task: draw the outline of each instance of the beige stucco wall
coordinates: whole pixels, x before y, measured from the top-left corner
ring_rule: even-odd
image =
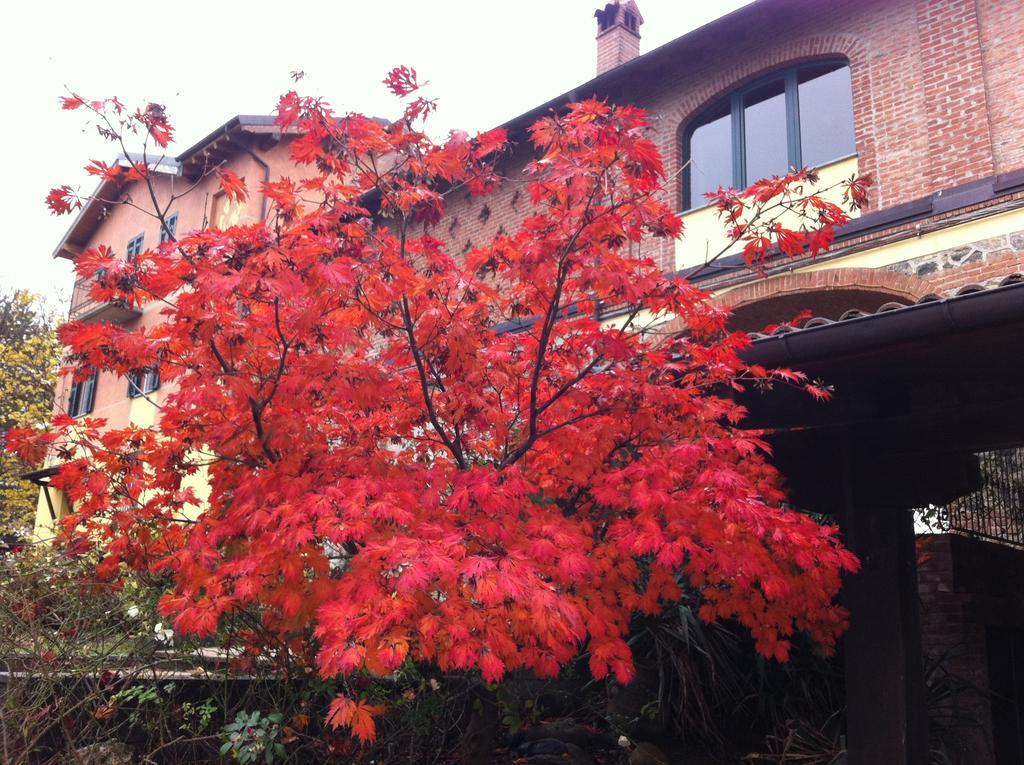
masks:
[[[119,198],[144,209],[125,204],[113,205],[104,219],[84,244],[84,249],[104,244],[123,257],[128,241],[139,234],[144,234],[144,245],[148,250],[159,242],[160,222],[146,212],[153,208],[146,184],[137,182],[127,187]],[[173,389],[173,384],[163,382],[158,390],[143,397],[129,398],[127,378],[103,371],[98,378],[91,417],[102,418],[113,428],[134,424],[144,427],[154,426],[159,416],[159,406]],[[212,173],[198,182],[187,177],[160,175],[154,176],[153,185],[158,204],[163,208],[175,193],[184,195],[170,206],[166,214],[178,214],[176,231],[179,236],[210,224],[214,196],[219,190],[219,179]],[[262,211],[263,195],[259,192],[265,171],[250,154],[238,151],[220,168],[232,171],[247,182],[249,195],[238,218],[241,223],[257,221]],[[262,150],[254,140],[251,147],[268,166],[270,181],[288,177],[298,180],[314,173],[313,169],[295,166],[290,160],[290,141],[284,140]],[[53,526],[44,494],[41,490],[37,506],[34,534],[37,539],[53,538]],[[161,321],[162,303],[152,302],[143,307],[141,316],[124,324],[128,330],[154,326]],[[70,377],[66,376],[57,383],[54,413],[66,411],[71,387]],[[202,498],[209,494],[204,471],[186,480]],[[58,517],[68,513],[68,505],[62,493],[51,488],[50,493]]]

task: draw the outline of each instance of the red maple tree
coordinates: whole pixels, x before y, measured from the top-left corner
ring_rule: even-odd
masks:
[[[477,670],[490,682],[519,667],[549,677],[585,649],[593,675],[629,682],[634,670],[626,639],[634,613],[654,613],[694,592],[702,619],[734,619],[750,630],[761,653],[784,661],[797,631],[829,650],[845,626],[846,612],[834,602],[842,574],[858,567],[831,527],[784,507],[781,481],[758,434],[741,428],[744,412],[731,396],[733,389],[779,381],[803,386],[800,374],[748,366],[739,356],[749,339],[727,329],[727,314],[694,285],[633,252],[646,237],[678,237],[681,221],[663,201],[664,168],[641,110],[589,100],[538,120],[529,131],[536,157],[522,181],[504,180],[499,171],[509,141],[503,129],[431,141],[422,126],[434,103],[420,96],[414,71],[402,67],[385,81],[407,103],[402,118],[388,125],[356,114],[337,116],[321,101],[289,93],[280,100],[278,124],[294,133],[292,159],[319,169],[312,179],[270,181],[257,190],[272,202],[265,220],[224,230],[195,230],[125,262],[101,246],[77,258],[78,273],[97,278],[93,297],[137,305],[160,300],[164,321],[147,329],[70,322],[61,332],[76,368],[132,373],[156,365],[171,387],[153,427],[107,428],[101,419],[57,417],[49,431],[12,433],[11,444],[27,456],[55,450],[63,464],[53,484],[67,492],[76,511],[63,521],[63,543],[102,550],[101,572],[113,577],[124,567],[167,573],[172,584],[160,607],[179,630],[212,636],[226,615],[244,611],[258,617],[246,634],[251,654],[305,661],[325,676],[390,672],[408,659],[433,663],[445,670]],[[804,171],[715,197],[735,238],[755,261],[777,245],[788,255],[821,249],[846,216],[839,207],[801,189],[814,175]],[[503,182],[524,182],[533,207],[517,230],[455,257],[435,233],[453,189],[486,195]],[[160,107],[128,114],[117,100],[90,103],[75,97],[64,106],[120,115],[163,146],[172,132]],[[342,695],[332,705],[330,721],[371,739],[376,706]],[[62,186],[49,199],[57,213],[76,207],[74,193]],[[236,199],[248,193],[238,176],[222,172],[222,189]],[[765,209],[780,200],[802,225],[788,227]],[[189,477],[203,470],[210,489],[201,501],[189,487]],[[127,170],[95,165],[95,173],[131,172],[146,181],[144,163]],[[854,180],[846,191],[858,202],[864,187]],[[659,331],[667,317],[686,331]]]

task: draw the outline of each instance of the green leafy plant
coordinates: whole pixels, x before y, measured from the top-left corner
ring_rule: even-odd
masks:
[[[284,745],[279,740],[282,730],[283,717],[278,711],[265,715],[258,711],[247,712],[243,711],[237,714],[235,721],[222,727],[222,737],[226,739],[220,749],[222,755],[230,754],[241,763],[254,763],[262,760],[269,765],[286,759],[287,755]]]
[[[180,729],[188,733],[198,734],[208,729],[214,716],[219,709],[212,699],[208,698],[200,702],[185,701],[181,706],[182,723]]]
[[[129,722],[133,724],[144,723],[146,719],[153,716],[148,714],[148,707],[162,705],[167,700],[161,693],[161,688],[152,684],[136,684],[120,690],[111,697],[111,705],[127,711]],[[174,688],[174,683],[167,683],[163,689],[168,695]]]

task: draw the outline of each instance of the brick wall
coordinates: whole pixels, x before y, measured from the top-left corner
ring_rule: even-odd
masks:
[[[989,114],[983,68],[979,26],[975,0],[916,0],[920,45],[920,80],[925,102],[925,124],[929,141],[926,167],[929,185],[934,190],[991,175],[994,171]]]
[[[960,590],[956,586],[954,574],[954,554],[965,554],[959,549],[954,553],[954,542],[961,541],[948,534],[918,536],[918,588],[920,599],[922,650],[925,656],[926,670],[931,670],[929,679],[934,683],[940,680],[943,671],[977,688],[977,692],[964,691],[955,702],[979,725],[957,729],[958,746],[954,745],[955,752],[965,759],[959,761],[978,765],[994,763],[990,707],[983,690],[989,687],[985,626],[973,613],[974,593]],[[952,698],[946,708],[952,713]],[[941,670],[936,668],[936,662],[941,663]]]
[[[643,71],[598,93],[616,102],[638,104],[651,112],[657,141],[671,179],[666,195],[677,208],[681,195],[681,134],[688,122],[716,98],[776,68],[828,56],[846,57],[851,63],[856,142],[860,169],[877,179],[871,194],[871,210],[894,206],[956,184],[1024,166],[1024,11],[1018,3],[993,0],[838,0],[828,3],[763,1],[691,35],[685,52],[669,60],[652,61]],[[453,200],[450,217],[459,221],[449,236],[443,225],[440,232],[457,252],[468,242],[479,242],[503,226],[511,231],[523,209],[512,202],[512,194],[504,192],[484,203]],[[646,251],[668,269],[674,266],[673,243],[653,241]],[[516,187],[526,155],[522,151],[506,168]],[[478,216],[486,203],[490,215]]]
[[[636,57],[640,51],[640,38],[634,33],[619,26],[616,26],[598,35],[597,40],[597,65],[596,70],[599,74],[614,68]]]
[[[1024,117],[1022,81],[1024,70],[1024,14],[1019,3],[1012,0],[978,0],[977,4],[983,71],[987,96],[988,114],[996,172],[1004,172],[1024,166]]]

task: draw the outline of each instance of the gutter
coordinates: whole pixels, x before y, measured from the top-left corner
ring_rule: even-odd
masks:
[[[769,367],[798,365],[847,354],[853,354],[942,335],[969,331],[993,325],[1024,322],[1024,283],[1017,283],[943,299],[920,303],[903,308],[755,339],[751,347],[740,353],[744,361]]]

